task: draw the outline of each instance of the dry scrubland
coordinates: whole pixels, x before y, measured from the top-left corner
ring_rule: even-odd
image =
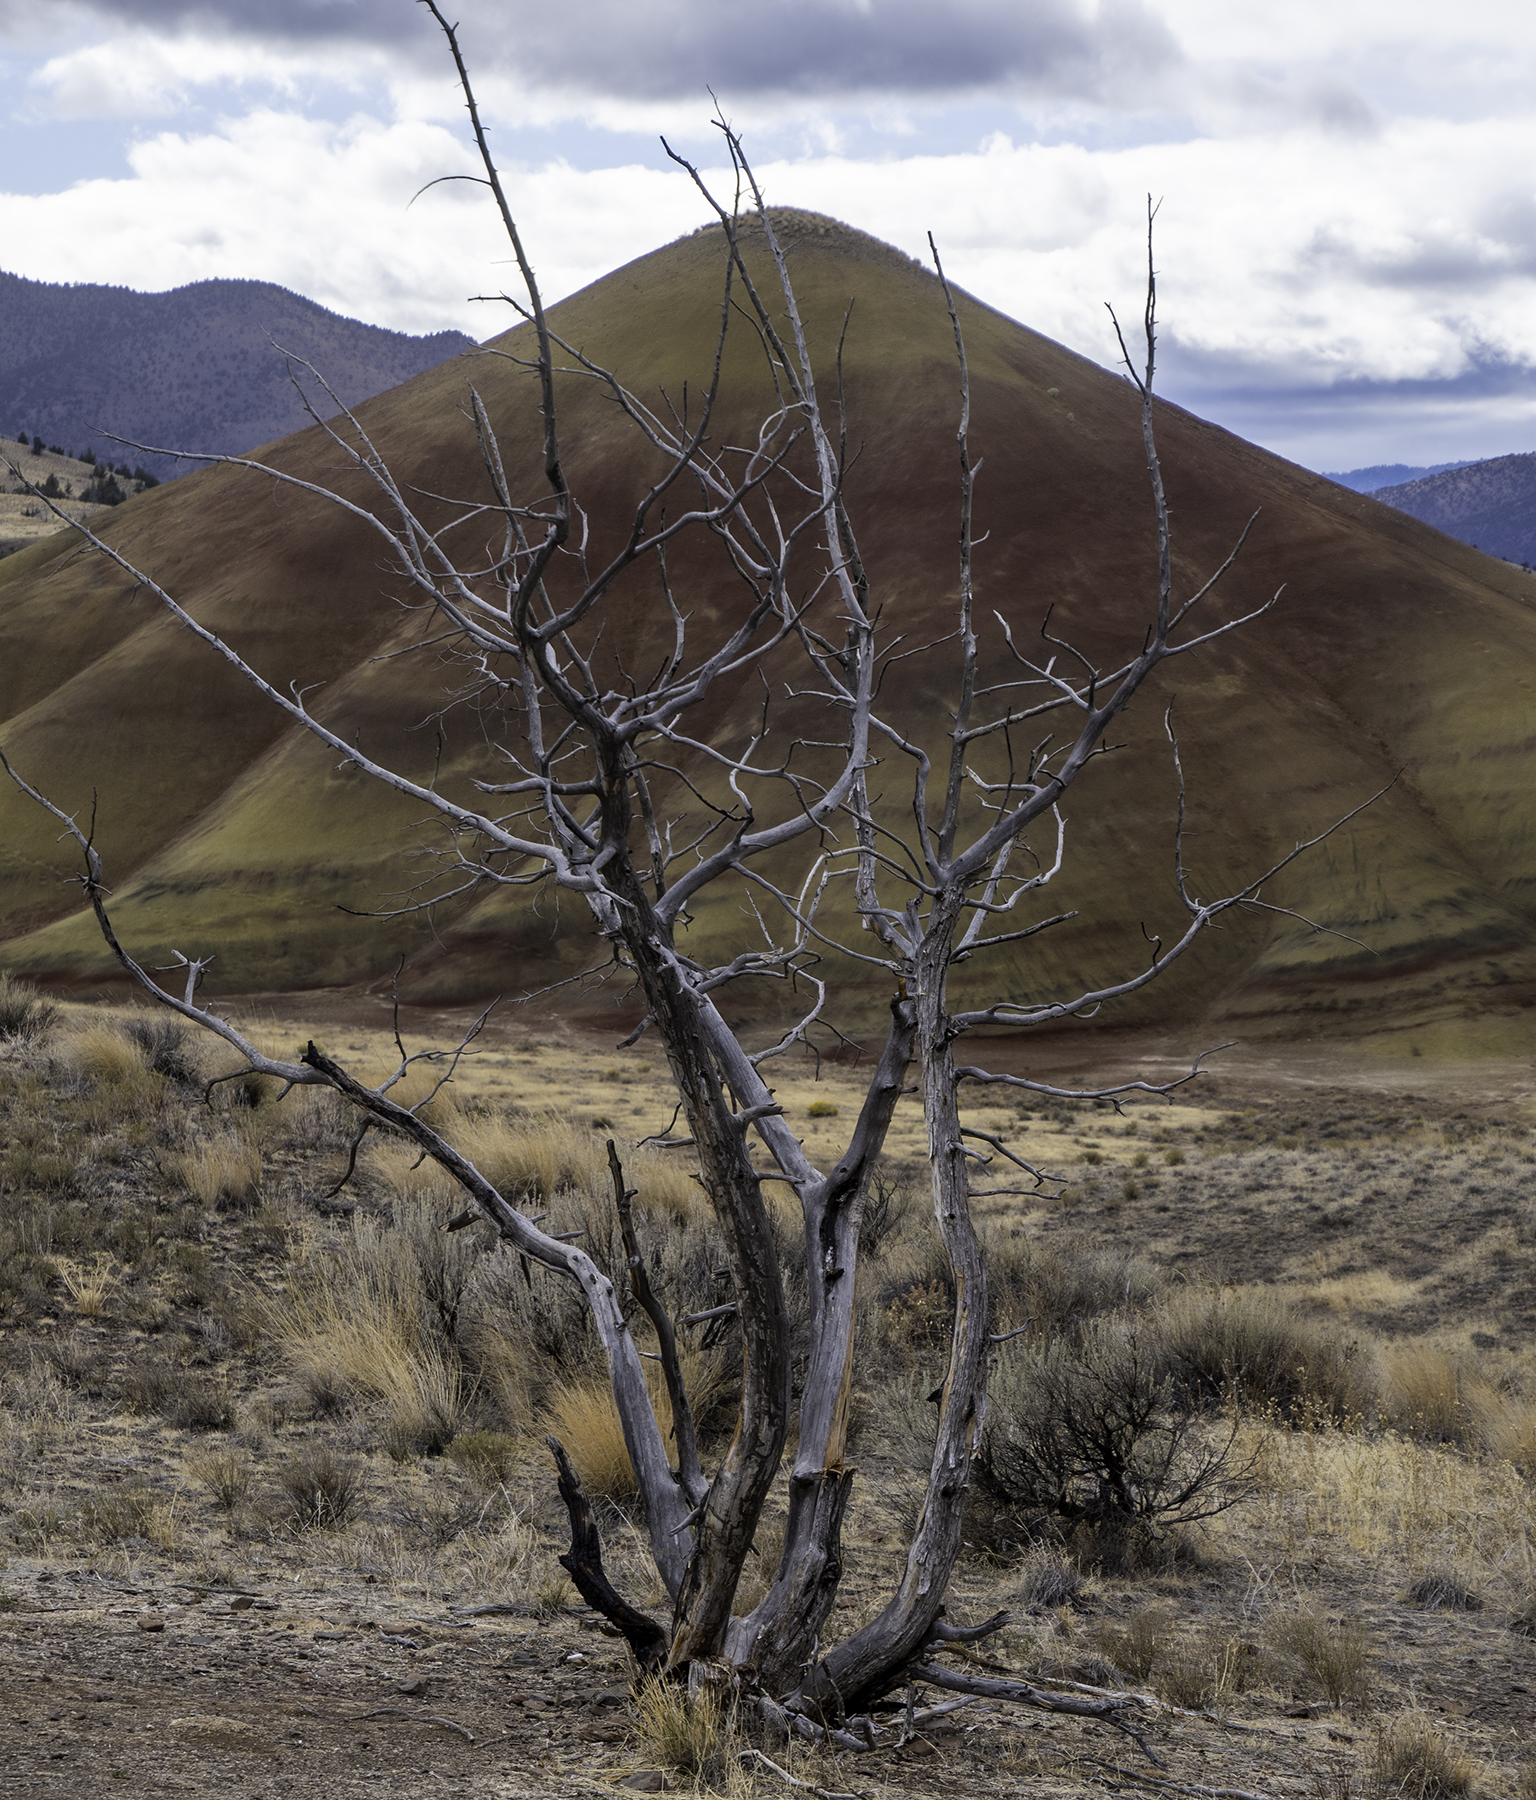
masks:
[[[26,547],[62,529],[59,518],[11,477],[8,470],[0,470],[0,555]],[[34,456],[30,446],[0,436],[0,453],[10,457],[39,486],[52,474],[68,488],[70,495],[78,495],[96,477],[97,469],[72,457],[47,450]],[[57,502],[71,521],[91,522],[112,511],[108,506],[69,498]]]
[[[333,1793],[580,1794],[627,1781],[742,1794],[790,1790],[768,1770],[744,1768],[728,1719],[683,1716],[664,1693],[632,1694],[627,1652],[577,1600],[555,1559],[566,1544],[542,1433],[558,1431],[605,1507],[612,1571],[637,1602],[660,1606],[594,1339],[571,1295],[444,1221],[458,1205],[431,1170],[371,1134],[342,1190],[353,1126],[328,1095],[277,1095],[249,1078],[202,1091],[220,1056],[157,1015],[41,1003],[8,983],[0,997],[0,1645],[8,1707],[0,1792]],[[980,1093],[967,1119],[1063,1177],[1043,1196],[995,1160],[978,1183],[991,1251],[1001,1349],[952,1618],[1014,1610],[985,1659],[1036,1680],[1141,1691],[1163,1776],[1111,1731],[983,1701],[933,1717],[906,1752],[835,1761],[767,1747],[799,1779],[833,1792],[1065,1793],[1154,1782],[1318,1797],[1536,1793],[1536,1236],[1527,1205],[1536,1141],[1524,1117],[1487,1117],[1424,1101],[1251,1102],[1215,1083],[1184,1106],[1027,1105]],[[679,1314],[716,1304],[720,1258],[685,1155],[635,1148],[672,1115],[656,1051],[533,1038],[495,1042],[430,1103],[491,1175],[611,1261],[617,1244],[602,1146],[614,1135],[637,1188],[657,1286]],[[900,1117],[867,1236],[868,1315],[854,1442],[859,1470],[836,1620],[859,1624],[889,1591],[918,1494],[950,1303],[924,1205],[919,1118]],[[1074,1527],[1052,1508],[1048,1466],[1065,1422],[1112,1422],[1128,1396],[1148,1402],[1143,1448],[1168,1452],[1170,1486],[1203,1455],[1226,1454],[1204,1490],[1240,1502],[1202,1523]],[[852,1070],[795,1062],[777,1092],[813,1147],[831,1147],[857,1102]],[[729,1430],[735,1368],[732,1334],[718,1323],[684,1334],[706,1429]],[[345,1028],[324,1033],[326,1048],[382,1075],[388,1038]],[[291,1051],[306,1025],[271,1021],[271,1047]],[[756,1586],[773,1563],[773,1519],[762,1534]]]

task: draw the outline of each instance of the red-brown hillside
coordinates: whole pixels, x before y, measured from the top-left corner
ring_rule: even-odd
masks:
[[[1203,578],[1259,509],[1249,547],[1213,604],[1223,614],[1250,608],[1284,583],[1282,603],[1252,628],[1176,666],[1069,798],[1069,866],[1048,897],[1080,920],[965,973],[973,994],[1043,997],[1139,964],[1148,931],[1174,928],[1170,835],[1174,787],[1160,712],[1174,690],[1191,800],[1190,864],[1201,896],[1236,884],[1393,778],[1399,782],[1370,812],[1286,875],[1272,895],[1370,946],[1314,935],[1289,917],[1258,914],[1216,937],[1114,1023],[1165,1017],[1231,1034],[1414,1035],[1439,1048],[1523,1047],[1536,980],[1531,689],[1536,677],[1536,581],[1385,507],[1296,468],[1170,406],[1158,420],[1183,589]],[[407,990],[426,999],[516,992],[577,971],[600,953],[578,901],[501,892],[438,919],[438,929],[352,917],[416,879],[402,855],[421,833],[414,810],[343,772],[114,569],[63,539],[0,562],[0,717],[7,754],[63,805],[96,808],[120,929],[145,955],[216,949],[225,991],[376,983],[409,951]],[[334,508],[246,472],[217,468],[129,502],[108,525],[110,539],[280,684],[317,685],[316,712],[377,756],[460,782],[483,754],[469,718],[451,714],[442,746],[432,721],[451,671],[423,659],[374,660],[420,633],[369,534]],[[1052,629],[1107,661],[1140,641],[1156,578],[1153,525],[1134,394],[1106,371],[976,303],[961,302],[972,372],[983,617],[999,654],[993,607],[1027,640],[1052,606]],[[943,637],[956,587],[955,374],[948,321],[934,277],[896,252],[826,220],[786,217],[802,308],[827,374],[849,299],[856,301],[844,361],[854,470],[848,496],[888,629],[915,647]],[[559,331],[650,397],[706,377],[718,318],[722,242],[706,231],[622,268],[555,309]],[[488,355],[431,370],[361,409],[403,479],[436,494],[485,491],[464,398],[471,379],[485,396],[521,492],[539,492],[533,385],[511,360]],[[96,979],[107,967],[52,831],[19,794],[0,793],[0,906],[8,965],[58,979]],[[601,543],[626,520],[647,465],[593,383],[564,382],[564,460]],[[943,646],[893,666],[881,702],[916,734],[943,729],[954,665]],[[733,332],[717,441],[743,441],[768,401],[759,352],[743,328]],[[702,628],[734,604],[734,586],[711,545],[676,556],[670,574]],[[318,481],[335,481],[336,450],[312,430],[270,448],[271,461]],[[647,611],[645,577],[612,622],[615,647],[636,657],[663,624]],[[720,946],[743,928],[738,900],[723,894],[696,909],[695,942]],[[744,675],[712,696],[716,729],[761,704],[757,676]],[[859,973],[842,1022],[867,1024],[884,1005],[879,980]],[[815,737],[809,702],[778,702],[776,731]],[[904,772],[886,764],[888,809],[904,806]],[[614,995],[568,992],[561,1004],[609,1007]]]

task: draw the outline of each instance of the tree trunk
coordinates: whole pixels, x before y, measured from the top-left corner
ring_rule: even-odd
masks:
[[[949,1363],[942,1389],[936,1438],[923,1505],[898,1590],[878,1618],[831,1651],[808,1675],[800,1691],[800,1700],[827,1720],[878,1697],[894,1684],[931,1635],[958,1554],[971,1462],[984,1419],[988,1343],[988,1310],[985,1268],[971,1219],[952,1050],[954,1032],[945,1003],[947,970],[962,895],[952,887],[937,899],[915,966],[916,1037],[928,1130],[931,1188],[935,1218],[953,1270],[955,1308]]]

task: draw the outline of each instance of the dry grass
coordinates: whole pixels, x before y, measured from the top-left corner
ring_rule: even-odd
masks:
[[[1090,1634],[1090,1642],[1119,1670],[1136,1682],[1146,1682],[1162,1660],[1176,1627],[1176,1613],[1166,1604],[1139,1608],[1122,1628],[1103,1621]]]
[[[176,1159],[178,1171],[188,1190],[207,1208],[253,1211],[261,1201],[263,1164],[261,1148],[249,1131],[231,1130],[216,1133]]]
[[[1261,1457],[1263,1490],[1237,1528],[1258,1534],[1270,1566],[1303,1566],[1314,1556],[1357,1559],[1388,1592],[1398,1592],[1405,1579],[1434,1570],[1449,1571],[1475,1592],[1513,1594],[1529,1576],[1536,1533],[1536,1492],[1508,1462],[1469,1454],[1449,1444],[1423,1444],[1394,1433],[1379,1435],[1330,1429],[1311,1432],[1279,1432],[1255,1426],[1245,1440]],[[1218,1540],[1224,1541],[1225,1520],[1215,1527]]]
[[[540,1641],[623,1658],[565,1611],[576,1597],[551,1554],[566,1539],[537,1425],[574,1389],[597,1419],[562,1436],[600,1441],[621,1498],[631,1483],[599,1358],[562,1286],[474,1232],[442,1232],[460,1199],[398,1147],[369,1139],[340,1218],[312,1205],[341,1173],[352,1124],[327,1096],[299,1092],[277,1107],[217,1090],[211,1112],[164,1067],[175,1046],[137,1047],[148,1063],[75,1060],[81,1010],[69,1006],[47,1043],[0,1057],[0,1284],[12,1361],[0,1375],[0,1536],[16,1588],[25,1559],[88,1560],[109,1577],[305,1588],[381,1617],[505,1597],[547,1617]],[[1002,1602],[1024,1612],[998,1656],[1075,1680],[1108,1681],[1109,1663],[1165,1692],[1271,1726],[1282,1703],[1326,1694],[1347,1631],[1367,1620],[1377,1645],[1368,1689],[1343,1703],[1391,1719],[1415,1690],[1449,1705],[1437,1726],[1454,1755],[1509,1761],[1462,1706],[1507,1650],[1520,1671],[1536,1621],[1536,1365],[1496,1271],[1522,1282],[1533,1252],[1517,1219],[1465,1238],[1431,1274],[1371,1263],[1397,1249],[1368,1196],[1424,1184],[1424,1217],[1465,1220],[1472,1186],[1499,1206],[1530,1177],[1515,1131],[1496,1142],[1399,1131],[1383,1148],[1302,1136],[1300,1148],[1240,1142],[1240,1116],[1188,1109],[1121,1119],[1084,1107],[1016,1112],[993,1096],[967,1114],[1053,1167],[1096,1151],[1071,1211],[1022,1198],[982,1204],[1001,1327],[1038,1316],[1057,1333],[1127,1305],[1159,1318],[1217,1415],[1232,1388],[1244,1394],[1239,1452],[1258,1455],[1259,1492],[1242,1507],[1197,1529],[1156,1568],[1098,1578],[1045,1541],[978,1545],[956,1572],[952,1617],[978,1618]],[[630,1147],[671,1118],[671,1099],[628,1056],[567,1041],[489,1050],[433,1107],[461,1144],[603,1261],[614,1246],[602,1116],[613,1118],[669,1311],[712,1303],[719,1256],[687,1162]],[[915,1160],[865,1252],[874,1328],[861,1344],[858,1439],[839,1636],[872,1614],[896,1581],[951,1310],[927,1219],[919,1136],[906,1109],[893,1146]],[[257,1210],[190,1204],[164,1176],[208,1139],[249,1140],[263,1159]],[[857,1107],[850,1073],[830,1065],[820,1085],[791,1067],[774,1084],[820,1162]],[[605,1557],[620,1590],[659,1615],[666,1611],[640,1531],[616,1510],[604,1522]],[[1350,1794],[1372,1791],[1372,1726],[1298,1722]],[[712,1351],[688,1355],[692,1390],[720,1396],[705,1461],[725,1442],[736,1366],[729,1323]],[[62,1264],[88,1271],[109,1255],[118,1280],[108,1311],[60,1325]],[[1303,1611],[1321,1623],[1320,1677],[1288,1649],[1255,1655],[1266,1625]],[[201,1394],[214,1431],[238,1396],[238,1436],[195,1440],[170,1427],[184,1398]],[[1193,1776],[1262,1790],[1270,1737],[1231,1740],[1255,1765]],[[766,1520],[736,1602],[749,1607],[773,1570],[776,1516]],[[967,1784],[967,1746],[994,1731],[977,1710],[943,1746],[958,1792]],[[358,1478],[336,1524],[320,1451]],[[378,1036],[326,1044],[352,1067],[391,1054]],[[1031,1740],[1036,1775],[1059,1779],[1054,1721]],[[1365,1223],[1356,1234],[1318,1222],[1347,1202]],[[1430,1592],[1482,1597],[1480,1612],[1413,1598]],[[320,1031],[264,1025],[275,1051]],[[1459,1270],[1478,1288],[1476,1307],[1457,1312]],[[1508,1792],[1517,1775],[1501,1765],[1477,1785]],[[839,1106],[843,1121],[808,1116],[819,1098]],[[1381,1791],[1417,1793],[1402,1768]],[[1340,1357],[1360,1398],[1340,1398]]]
[[[1372,1654],[1370,1634],[1363,1622],[1356,1618],[1328,1619],[1313,1604],[1305,1603],[1293,1611],[1273,1613],[1266,1623],[1267,1643],[1302,1675],[1320,1688],[1333,1706],[1363,1702],[1368,1689]]]
[[[458,1434],[469,1396],[466,1375],[450,1347],[434,1337],[426,1318],[420,1266],[405,1234],[372,1220],[360,1220],[341,1247],[320,1250],[305,1261],[284,1297],[260,1303],[259,1311],[300,1379],[316,1397],[362,1393],[382,1403],[393,1448],[410,1453],[441,1449]]]
[[[1482,1437],[1484,1424],[1499,1410],[1497,1393],[1492,1383],[1438,1346],[1424,1342],[1390,1346],[1383,1354],[1382,1411],[1393,1424],[1415,1436],[1436,1441],[1470,1442]]]
[[[1475,1762],[1450,1741],[1443,1730],[1422,1712],[1412,1711],[1389,1721],[1379,1730],[1374,1760],[1378,1794],[1386,1800],[1400,1796],[1405,1800],[1452,1800],[1471,1792],[1478,1772]]]
[[[1154,1687],[1161,1696],[1178,1707],[1223,1711],[1253,1683],[1255,1647],[1216,1628],[1172,1645],[1158,1658]]]
[[[1314,1319],[1308,1319],[1274,1293],[1256,1288],[1195,1288],[1173,1296],[1164,1313],[1171,1355],[1182,1378],[1210,1397],[1233,1392],[1249,1405],[1272,1409],[1282,1415],[1343,1422],[1364,1417],[1374,1406],[1375,1357]]]
[[[250,1465],[243,1455],[234,1451],[218,1451],[205,1449],[188,1453],[187,1466],[189,1473],[205,1487],[225,1512],[232,1511],[244,1501],[250,1489],[251,1476]]]
[[[80,1316],[86,1319],[97,1319],[105,1314],[110,1300],[118,1284],[119,1274],[114,1260],[108,1253],[98,1253],[88,1266],[60,1258],[56,1265],[59,1279],[69,1293]]]
[[[612,1500],[631,1500],[636,1492],[634,1472],[610,1386],[590,1381],[556,1385],[546,1403],[545,1420],[549,1431],[563,1444],[588,1494]]]
[[[339,1457],[327,1447],[321,1446],[303,1450],[278,1471],[278,1486],[287,1503],[289,1520],[298,1528],[327,1528],[342,1525],[357,1511],[364,1493],[363,1473],[355,1462]]]
[[[565,1191],[600,1197],[612,1192],[605,1138],[550,1110],[511,1118],[503,1114],[456,1110],[441,1097],[434,1103],[435,1123],[488,1180],[510,1199],[546,1203]],[[638,1190],[637,1207],[644,1213],[682,1222],[697,1218],[705,1208],[700,1191],[681,1160],[627,1147],[622,1151],[627,1183]],[[458,1196],[457,1184],[435,1163],[423,1162],[413,1146],[383,1143],[372,1151],[372,1164],[390,1193],[445,1203]]]
[[[0,1040],[30,1044],[40,1041],[58,1019],[60,1010],[57,1004],[39,993],[34,984],[0,970]]]
[[[1518,1467],[1529,1480],[1536,1472],[1536,1402],[1522,1396],[1509,1399],[1486,1420],[1486,1428],[1490,1447],[1499,1455]]]
[[[175,1501],[167,1500],[145,1484],[106,1485],[85,1496],[80,1515],[81,1534],[88,1540],[110,1545],[129,1539],[141,1539],[164,1551],[174,1550],[179,1536]]]
[[[148,1063],[143,1049],[115,1021],[87,1019],[70,1034],[62,1050],[62,1060],[77,1073],[93,1080],[114,1083],[126,1083],[148,1072]]]
[[[635,1702],[636,1724],[650,1758],[665,1767],[703,1778],[719,1777],[732,1765],[737,1746],[734,1713],[713,1685],[701,1682],[692,1694],[687,1686],[651,1675],[640,1685]]]
[[[479,1487],[493,1491],[504,1490],[520,1463],[522,1446],[517,1438],[502,1432],[481,1430],[461,1434],[447,1446],[446,1453]]]
[[[459,1362],[433,1345],[415,1353],[390,1359],[373,1372],[372,1379],[355,1383],[383,1403],[386,1416],[382,1441],[395,1458],[441,1452],[459,1433],[469,1402],[469,1382]]]
[[[777,1572],[783,1549],[784,1524],[782,1519],[769,1520],[766,1516],[760,1523],[754,1542],[754,1553],[748,1557],[733,1597],[732,1610],[734,1616],[743,1617],[752,1611],[765,1597]]]

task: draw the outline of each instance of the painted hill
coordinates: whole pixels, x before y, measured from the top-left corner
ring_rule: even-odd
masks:
[[[237,454],[301,428],[307,421],[276,345],[321,367],[344,404],[364,401],[473,346],[473,340],[453,330],[418,338],[347,319],[272,283],[213,279],[156,294],[90,284],[49,284],[0,271],[0,431],[41,437],[75,455],[89,447],[99,456],[146,465],[163,479],[187,467],[125,451],[103,434],[174,448]]]
[[[1495,556],[1527,566],[1536,563],[1536,452],[1488,459],[1395,485],[1376,488],[1374,498]]]
[[[1188,853],[1197,894],[1228,889],[1398,775],[1393,791],[1268,895],[1364,942],[1315,935],[1290,916],[1254,912],[1107,1023],[1170,1021],[1208,1035],[1368,1038],[1405,1049],[1536,1051],[1535,598],[1529,576],[1166,405],[1158,419],[1184,592],[1216,565],[1256,507],[1261,517],[1218,606],[1234,613],[1286,586],[1282,603],[1255,627],[1174,668],[1070,797],[1068,868],[1049,892],[1051,911],[1080,908],[1078,921],[962,971],[974,996],[1042,996],[1141,965],[1148,933],[1177,928],[1169,845],[1174,793],[1160,710],[1174,692],[1191,792]],[[521,991],[580,973],[602,955],[578,901],[502,891],[426,922],[361,919],[337,909],[385,905],[420,874],[400,853],[424,842],[416,810],[371,790],[286,724],[119,574],[56,539],[0,563],[0,735],[17,765],[71,808],[93,803],[121,931],[152,961],[216,949],[215,992],[384,982],[403,949],[407,995],[451,999]],[[236,470],[208,470],[127,502],[106,532],[278,682],[310,686],[320,714],[371,751],[454,786],[481,769],[483,717],[435,716],[454,671],[408,658],[378,659],[423,630],[396,604],[374,540],[333,508]],[[1052,628],[1106,663],[1142,634],[1157,562],[1137,409],[1126,383],[978,303],[961,301],[971,360],[981,553],[979,609],[989,651],[1002,651],[993,607],[1028,637],[1053,603]],[[825,219],[784,216],[808,331],[829,369],[850,297],[857,302],[843,364],[855,462],[848,490],[888,628],[916,647],[943,639],[954,592],[956,379],[948,323],[934,278],[901,254]],[[558,329],[653,398],[707,376],[718,309],[721,239],[705,231],[621,268],[555,309]],[[512,361],[490,355],[430,370],[362,409],[405,480],[436,492],[487,492],[463,401],[472,376],[503,433],[515,491],[540,491],[534,391]],[[110,967],[64,880],[73,864],[25,801],[0,792],[0,912],[9,966],[81,981]],[[594,557],[622,530],[647,471],[591,382],[565,381],[564,461],[594,523]],[[891,666],[882,702],[914,735],[942,730],[952,671],[943,645]],[[718,441],[748,442],[771,396],[747,332],[733,334]],[[713,554],[680,549],[669,574],[697,619],[733,603],[734,579]],[[614,655],[648,654],[663,628],[652,593],[606,621]],[[269,452],[287,469],[332,481],[335,456],[313,428]],[[724,893],[696,909],[700,949],[738,939],[744,908]],[[843,1025],[876,1026],[887,999],[881,979],[857,972]],[[715,694],[718,729],[763,703],[753,672]],[[623,984],[568,987],[557,1004],[613,1016]],[[890,763],[880,776],[893,831],[911,817],[903,775]],[[815,736],[802,702],[780,699],[776,730]],[[658,771],[658,803],[690,807],[687,791]],[[769,672],[780,696],[796,672],[787,662]]]

